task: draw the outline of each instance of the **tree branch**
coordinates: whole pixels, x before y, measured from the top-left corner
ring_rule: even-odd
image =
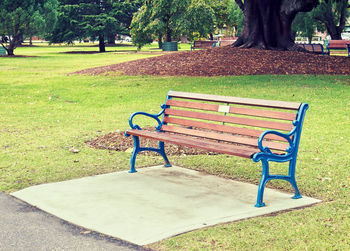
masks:
[[[244,2],[243,4],[242,0],[235,0],[236,3],[243,12],[244,10]]]

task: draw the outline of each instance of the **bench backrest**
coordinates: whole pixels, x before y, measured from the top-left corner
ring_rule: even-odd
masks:
[[[350,40],[330,40],[328,46],[329,49],[347,49],[347,45],[350,44]]]
[[[219,42],[219,46],[224,46],[231,45],[236,41],[234,40],[223,40]]]
[[[262,132],[268,129],[277,130],[284,133],[290,132],[294,127],[292,122],[300,119],[303,115],[299,114],[301,103],[243,98],[182,92],[170,91],[167,98],[161,131],[171,132],[234,143],[244,144],[250,146],[257,146],[258,138]],[[279,151],[285,151],[287,147],[286,140],[270,133],[265,139],[272,141],[267,143],[270,148]],[[299,144],[298,131],[291,137],[297,145]]]
[[[213,47],[216,42],[217,41],[211,40],[197,40],[199,41],[194,41],[194,46],[197,47]]]
[[[324,54],[324,52],[323,45],[319,44],[296,44],[299,46],[303,48],[308,51],[316,53],[320,53]]]

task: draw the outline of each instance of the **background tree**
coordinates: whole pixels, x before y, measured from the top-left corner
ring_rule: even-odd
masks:
[[[30,45],[32,45],[32,36],[40,36],[44,38],[44,39],[48,39],[50,37],[51,33],[55,26],[57,21],[57,17],[58,13],[57,9],[58,5],[58,1],[56,0],[46,0],[42,6],[39,6],[38,10],[36,10],[32,16],[32,21],[29,23],[25,33],[25,37],[29,37],[30,41]]]
[[[152,9],[151,9],[149,1],[146,1],[146,2],[140,9],[137,13],[135,13],[130,26],[131,30],[130,31],[133,41],[133,43],[137,45],[138,49],[140,49],[145,45],[153,42],[154,31],[150,29],[151,27],[149,26],[150,20],[152,13],[151,14]],[[159,43],[159,48],[161,48],[162,37],[160,34]]]
[[[203,0],[147,0],[136,14],[135,14],[131,24],[131,33],[134,43],[140,48],[144,45],[151,42],[154,38],[158,38],[161,45],[164,36],[166,42],[170,42],[174,39],[178,39],[182,35],[190,35],[194,32],[198,32],[202,35],[206,35],[214,30],[214,13],[210,6]]]
[[[287,50],[299,50],[299,47],[295,45],[292,33],[292,23],[297,13],[302,12],[308,12],[318,5],[318,0],[245,0],[244,2],[241,0],[235,0],[238,5],[243,12],[244,16],[244,24],[241,36],[239,38],[234,44],[234,46],[245,48],[252,48],[252,47],[264,49]]]
[[[307,12],[309,13],[298,13],[296,17],[293,22],[292,28],[293,34],[298,35],[302,37],[307,37],[308,39],[308,43],[311,43],[317,28],[317,24],[313,17],[312,12]]]
[[[1,45],[7,50],[8,55],[14,55],[14,51],[17,46],[21,44],[22,40],[26,33],[30,33],[31,28],[36,19],[43,14],[40,10],[45,8],[44,4],[51,1],[39,0],[0,0],[0,34],[8,38],[8,43],[3,43],[3,41],[0,41]],[[46,23],[46,20],[43,21]]]
[[[192,1],[185,14],[188,25],[182,33],[186,35],[191,39],[194,32],[198,33],[200,37],[207,37],[208,34],[210,34],[212,40],[213,38],[213,33],[215,29],[215,12],[210,4],[205,1],[201,0],[192,0]]]
[[[229,20],[231,20],[230,25],[231,25],[235,28],[236,34],[236,36],[240,36],[242,31],[243,27],[244,16],[243,13],[237,4],[234,2],[233,4],[229,4],[228,7],[229,8],[228,10]]]
[[[112,34],[116,34],[120,32],[126,32],[128,23],[123,23],[125,19],[119,17],[122,15],[128,15],[124,11],[132,9],[133,2],[128,0],[61,0],[57,24],[54,30],[51,38],[51,42],[56,43],[66,42],[71,43],[75,40],[81,40],[87,37],[97,38],[99,42],[99,52],[105,52],[105,38]]]
[[[111,15],[116,18],[119,22],[119,29],[117,30],[111,30],[109,34],[108,35],[108,43],[110,44],[114,44],[115,42],[115,38],[117,34],[124,35],[130,35],[130,27],[133,16],[135,12],[137,12],[142,5],[144,1],[145,0],[127,0],[125,1],[113,1],[113,7],[111,11]]]
[[[322,0],[318,7],[314,9],[313,13],[313,17],[321,24],[325,27],[328,33],[331,37],[331,39],[338,40],[342,40],[341,34],[345,26],[347,18],[349,17],[350,13],[348,8],[350,8],[348,0]]]

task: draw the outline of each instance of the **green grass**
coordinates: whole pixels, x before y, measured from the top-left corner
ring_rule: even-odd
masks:
[[[62,52],[76,50],[91,50],[91,47],[38,46],[29,48],[17,48],[15,54],[38,56],[23,58],[0,58],[0,191],[11,192],[33,185],[128,169],[130,154],[91,149],[83,142],[109,132],[128,128],[128,116],[135,111],[158,112],[168,90],[174,90],[291,101],[307,102],[310,106],[305,119],[297,165],[297,181],[302,194],[322,199],[323,203],[314,207],[282,213],[275,216],[260,217],[198,230],[151,245],[151,248],[165,250],[251,250],[255,249],[282,250],[349,250],[350,216],[350,159],[349,155],[350,145],[350,76],[250,76],[203,78],[195,77],[101,76],[66,75],[70,72],[96,66],[112,64],[152,56],[152,53],[67,54]],[[245,158],[222,156],[184,156],[169,159],[175,164],[188,167],[229,178],[257,183],[261,174],[261,165]],[[137,161],[137,167],[163,163],[161,158],[140,156]],[[292,192],[290,185],[285,182],[271,181],[268,186]],[[275,164],[273,170],[284,172],[286,164]],[[151,125],[153,121],[143,120],[143,125]],[[70,147],[78,149],[79,153],[69,152]]]

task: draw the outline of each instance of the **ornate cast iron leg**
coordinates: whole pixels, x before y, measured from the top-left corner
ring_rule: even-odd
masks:
[[[292,158],[294,159],[290,160],[289,169],[290,182],[294,189],[295,193],[295,195],[291,198],[296,199],[302,198],[302,196],[301,196],[298,188],[296,183],[295,174],[296,158]]]
[[[137,136],[133,136],[134,142],[134,147],[133,152],[131,158],[131,168],[129,172],[129,173],[133,173],[137,172],[135,168],[135,165],[136,157],[140,149],[139,144],[139,137]]]
[[[263,203],[263,199],[264,189],[266,184],[269,179],[269,165],[267,160],[262,159],[262,167],[263,167],[261,180],[259,186],[258,190],[257,203],[255,206],[256,207],[264,207],[265,205],[264,201]]]
[[[170,167],[172,166],[169,161],[165,152],[164,146],[164,142],[161,142],[160,140],[159,144],[159,148],[160,152],[159,152],[162,156],[164,159],[165,163],[164,167]]]

